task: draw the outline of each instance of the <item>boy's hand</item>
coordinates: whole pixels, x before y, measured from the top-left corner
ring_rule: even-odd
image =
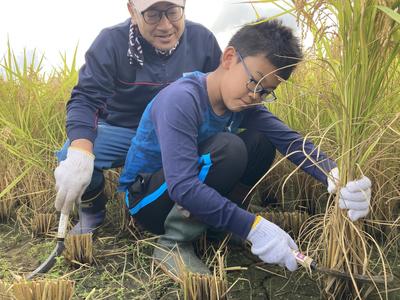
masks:
[[[55,169],[54,173],[56,184],[56,190],[57,192],[55,204],[57,211],[61,210],[63,214],[69,214],[74,202],[80,200],[85,190],[90,183],[94,167],[94,155],[89,152],[77,148],[71,147],[68,148],[67,157],[65,160],[60,162],[59,166]]]
[[[364,217],[368,214],[371,195],[371,182],[369,178],[364,175],[361,179],[348,182],[344,187],[340,189],[339,200],[339,207],[342,209],[347,209],[350,220],[354,222],[360,218]],[[339,181],[339,172],[338,168],[335,168],[330,171],[328,178],[328,193],[337,193],[337,184]]]
[[[278,226],[259,216],[257,216],[252,228],[246,239],[252,243],[251,252],[265,262],[272,264],[278,264],[285,267],[291,271],[295,271],[298,266],[295,258],[291,250],[299,250],[296,244],[290,236]]]

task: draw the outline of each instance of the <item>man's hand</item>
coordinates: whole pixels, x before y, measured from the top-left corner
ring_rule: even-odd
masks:
[[[371,195],[371,182],[369,178],[364,175],[361,179],[348,182],[345,186],[340,189],[339,194],[339,207],[342,209],[347,209],[350,220],[354,222],[360,218],[364,217],[368,214]],[[338,168],[335,168],[330,171],[328,178],[328,193],[337,193],[337,185],[339,181],[339,172]]]
[[[293,240],[286,232],[276,225],[259,216],[258,215],[246,239],[252,243],[251,252],[265,262],[272,264],[278,264],[285,267],[291,271],[295,271],[298,266],[295,257],[292,252],[292,250],[299,250],[296,244]]]
[[[54,173],[56,184],[56,190],[57,192],[55,204],[57,211],[61,210],[63,214],[69,214],[74,202],[80,200],[85,190],[90,183],[94,167],[94,155],[87,151],[73,147],[68,148],[67,157],[65,160],[60,162],[59,166],[55,169]]]

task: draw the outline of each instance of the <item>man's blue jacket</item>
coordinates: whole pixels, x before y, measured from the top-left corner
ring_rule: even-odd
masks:
[[[171,56],[163,57],[157,54],[152,46],[141,37],[140,40],[144,55],[144,67],[139,67],[135,64],[129,64],[129,59],[127,55],[130,18],[122,23],[102,30],[85,55],[85,63],[80,70],[78,83],[74,88],[67,104],[67,120],[66,124],[68,139],[73,140],[83,138],[95,142],[97,124],[99,117],[112,125],[136,129],[138,125],[143,112],[149,102],[159,91],[170,83],[181,77],[183,73],[198,70],[206,73],[212,71],[218,67],[221,55],[221,51],[214,35],[207,29],[201,25],[190,21],[185,21],[185,29],[178,46]]]

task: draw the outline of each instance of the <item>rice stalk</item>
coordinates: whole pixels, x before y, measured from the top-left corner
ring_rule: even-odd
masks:
[[[121,168],[116,169],[106,170],[105,173],[104,178],[105,176],[105,186],[104,190],[107,195],[114,195],[118,186],[119,179],[119,175],[121,171]]]
[[[284,230],[288,232],[293,234],[294,237],[298,237],[300,232],[301,226],[306,222],[309,217],[308,213],[299,211],[290,212],[274,211],[270,211],[266,212],[258,213],[266,219],[276,224]]]
[[[116,169],[108,170],[105,173],[105,184],[104,193],[109,196],[110,202],[109,200],[108,205],[112,206],[111,212],[112,214],[111,219],[116,221],[116,225],[121,232],[127,231],[130,226],[134,229],[134,223],[131,219],[131,217],[126,207],[124,195],[121,193],[116,193],[117,188],[118,184],[118,180],[121,169],[120,168]]]
[[[11,292],[11,285],[5,282],[0,280],[0,300],[12,300],[13,298]]]
[[[6,221],[10,218],[11,218],[14,211],[15,203],[16,205],[17,199],[14,197],[7,197],[9,198],[4,198],[0,199],[0,220],[2,221]]]
[[[4,169],[0,170],[0,220],[7,220],[14,215],[14,209],[20,197],[17,196],[20,189],[21,182],[28,173],[31,168],[27,168],[23,171],[21,173],[18,167],[10,167],[16,161],[12,160],[8,160],[4,165]]]
[[[225,269],[224,257],[218,250],[215,257],[216,261],[213,274],[213,275],[198,274],[189,272],[186,270],[182,262],[179,264],[180,270],[179,280],[182,288],[185,300],[208,300],[227,299],[227,281]]]
[[[394,9],[395,1],[348,1],[339,1],[294,1],[299,15],[315,33],[325,32],[319,39],[324,40],[322,57],[327,60],[332,76],[336,82],[336,90],[332,91],[332,97],[329,108],[332,118],[339,151],[337,161],[341,173],[339,188],[351,180],[357,179],[367,171],[370,158],[380,141],[399,116],[390,112],[390,105],[399,96],[388,88],[393,86],[391,82],[398,72],[399,61],[397,57],[400,46],[399,40],[394,38],[395,33],[399,31],[399,26],[385,14],[378,10],[377,5],[384,5],[390,9]],[[337,195],[330,203],[322,220],[320,235],[313,235],[318,243],[312,247],[324,250],[319,259],[323,266],[352,274],[372,274],[377,272],[387,276],[388,271],[385,256],[379,244],[364,230],[362,221],[352,223],[338,205],[339,199]],[[328,298],[365,298],[371,290],[363,288],[353,279],[350,283],[334,277],[329,277],[324,280],[324,290]],[[328,40],[337,41],[334,48],[328,45]],[[330,34],[324,29],[335,28]]]
[[[55,196],[54,181],[54,175],[39,169],[40,168],[35,167],[27,174],[21,182],[21,189],[26,192],[24,195],[26,199],[26,204],[31,208],[33,212],[38,213],[50,213],[54,211],[54,200]]]
[[[0,97],[1,101],[0,120],[0,132],[6,130],[9,134],[8,138],[0,139],[1,155],[7,156],[7,162],[11,157],[26,167],[38,167],[42,171],[52,174],[55,160],[54,150],[60,147],[65,138],[65,102],[69,95],[71,89],[77,80],[77,72],[75,62],[70,68],[66,66],[66,60],[64,56],[64,68],[46,75],[42,70],[43,56],[38,57],[35,51],[29,57],[24,50],[23,63],[18,65],[16,57],[8,42],[7,54],[0,62],[0,69],[5,78],[0,81]]]
[[[45,213],[35,213],[31,221],[32,235],[35,237],[43,235],[48,235],[51,229],[53,229],[56,224],[56,216],[55,214]]]
[[[13,284],[12,287],[13,294],[16,300],[49,300],[47,299],[56,300],[68,300],[72,299],[74,292],[75,282],[68,280],[39,280],[35,281],[23,281]]]
[[[327,136],[333,143],[341,172],[341,185],[365,174],[374,180],[377,172],[371,168],[371,162],[381,160],[382,171],[396,163],[399,157],[388,151],[380,157],[375,156],[384,139],[392,132],[399,138],[399,80],[399,25],[377,9],[384,5],[384,11],[398,16],[399,1],[292,1],[297,11],[299,22],[311,30],[314,36],[314,55],[325,64],[326,73],[331,77],[330,84],[322,92],[327,98],[321,104],[326,106],[325,118],[330,121],[335,132],[334,136]],[[303,232],[308,247],[325,266],[350,273],[381,274],[387,278],[389,272],[384,253],[374,237],[368,234],[360,223],[353,224],[338,207],[338,198],[329,200],[326,209],[326,214],[310,220]],[[391,221],[398,216],[399,203],[391,205],[400,199],[400,193],[398,187],[398,174],[393,176],[384,172],[385,176],[378,179],[379,189],[373,191],[370,219],[376,218],[375,208],[385,212],[384,218]],[[376,285],[368,288],[358,286],[355,281],[345,282],[329,277],[324,283],[325,296],[332,298],[363,298],[373,289],[380,290]],[[298,122],[303,122],[302,118],[298,118]],[[386,296],[387,298],[387,285],[385,285]],[[318,114],[318,120],[323,115]]]
[[[19,231],[24,232],[22,233],[30,234],[32,229],[31,222],[32,212],[30,208],[25,204],[24,204],[17,208],[16,213],[16,224],[18,225]]]
[[[72,265],[87,264],[91,265],[94,259],[93,254],[93,245],[92,232],[87,234],[67,235],[65,242],[65,249],[64,256]]]
[[[120,231],[120,232],[127,231],[129,227],[130,227],[136,231],[140,230],[138,229],[140,228],[135,228],[135,224],[132,218],[127,209],[124,199],[123,195],[119,195],[116,199],[117,203],[117,217],[118,227]]]

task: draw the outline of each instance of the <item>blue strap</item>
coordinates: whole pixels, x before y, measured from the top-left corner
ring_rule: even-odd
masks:
[[[157,190],[143,198],[138,204],[129,210],[130,214],[133,215],[137,213],[142,208],[156,200],[167,190],[167,185],[165,181]],[[204,182],[207,176],[212,165],[212,162],[210,153],[201,156],[198,161],[199,165],[203,165],[198,176],[200,180],[200,181]],[[126,191],[125,196],[125,201],[128,208],[129,206],[129,195],[128,191]]]
[[[132,215],[135,214],[141,209],[145,206],[151,203],[157,199],[159,197],[167,190],[167,185],[165,181],[157,190],[145,197],[135,206],[131,209],[130,208],[130,212]],[[125,194],[128,195],[128,194],[129,193]]]
[[[198,160],[199,165],[203,164],[198,177],[203,182],[205,181],[206,177],[207,176],[212,165],[211,157],[210,153],[200,156],[199,161]]]

